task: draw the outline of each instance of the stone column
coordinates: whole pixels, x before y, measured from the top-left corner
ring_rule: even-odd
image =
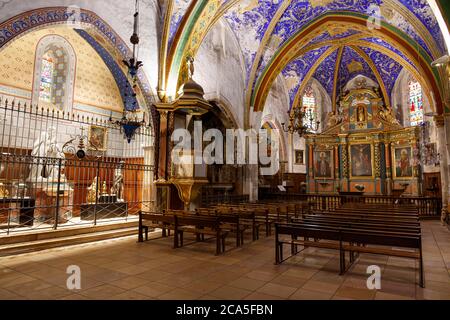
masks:
[[[257,202],[258,200],[259,177],[259,166],[257,165],[247,165],[245,166],[244,167],[244,179],[243,183],[244,187],[244,194],[248,194],[249,196],[249,201],[252,202]]]
[[[168,112],[164,110],[165,111],[160,111],[160,131],[159,148],[158,171],[157,175],[158,181],[163,181],[167,180],[168,176],[167,168],[168,144],[169,143],[168,138]]]
[[[441,220],[444,225],[446,221],[448,213],[448,209],[449,183],[449,179],[448,174],[449,170],[448,165],[448,153],[446,141],[447,141],[445,129],[445,125],[444,116],[441,115],[434,118],[437,129],[438,137],[438,148],[440,156],[440,161],[442,189],[442,206]]]
[[[143,207],[142,209],[150,212],[154,212],[156,208],[155,205],[156,193],[156,189],[154,185],[154,172],[151,170],[145,170],[144,174],[143,183],[142,197],[143,201]],[[154,166],[154,146],[145,146],[144,149],[144,166]]]

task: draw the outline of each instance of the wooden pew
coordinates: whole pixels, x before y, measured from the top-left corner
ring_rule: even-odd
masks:
[[[166,237],[165,230],[171,230],[175,231],[177,228],[177,222],[175,218],[170,216],[165,216],[161,214],[155,213],[150,213],[139,211],[139,219],[138,242],[144,242],[144,232],[145,234],[145,240],[148,241],[149,228],[161,229],[163,230],[162,237]],[[178,242],[174,241],[174,248],[177,248],[177,243]],[[175,234],[176,237],[176,231]]]
[[[196,235],[208,235],[212,236],[216,238],[216,255],[220,255],[221,253],[225,252],[226,238],[229,232],[229,230],[224,229],[221,223],[219,218],[208,217],[200,216],[174,216],[177,222],[177,231],[176,229],[177,236],[175,237],[179,247],[183,247],[183,237],[184,233],[192,233]]]
[[[229,230],[223,228],[218,218],[182,215],[170,214],[165,214],[145,213],[141,211],[139,213],[139,229],[138,242],[143,242],[144,240],[143,233],[146,232],[145,239],[148,240],[148,228],[169,229],[174,231],[174,243],[173,248],[179,248],[183,246],[183,236],[186,231],[198,235],[202,235],[206,234],[216,237],[216,255],[222,254],[225,250],[225,240]],[[165,236],[163,232],[163,237]]]
[[[345,256],[346,252],[351,253],[349,268],[353,262],[352,253],[367,253],[387,255],[408,258],[418,259],[420,266],[420,286],[424,288],[423,265],[422,250],[420,228],[385,227],[368,223],[349,224],[340,226],[333,223],[315,221],[290,224],[276,224],[275,245],[275,256],[276,264],[283,263],[283,244],[290,244],[293,256],[298,253],[296,246],[310,247],[314,247],[339,250],[340,256],[340,274],[344,274],[348,269]],[[406,248],[412,248],[417,250],[416,252],[394,249],[389,247]],[[290,240],[284,240],[280,238],[281,234],[290,236]],[[309,238],[323,240],[321,241],[310,241]],[[306,240],[298,240],[298,238],[303,238]],[[371,247],[373,246],[383,246],[381,247]]]

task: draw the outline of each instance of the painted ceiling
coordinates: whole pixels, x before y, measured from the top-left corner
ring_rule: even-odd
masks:
[[[325,28],[311,36],[304,45],[305,49],[296,56],[292,57],[281,72],[285,77],[291,99],[291,107],[303,82],[314,76],[332,97],[334,90],[337,95],[349,80],[360,74],[367,76],[380,84],[386,94],[390,94],[400,72],[405,66],[418,70],[404,52],[372,30],[373,25],[378,23],[393,30],[405,38],[431,61],[446,53],[445,43],[436,18],[426,0],[283,0],[222,0],[221,5],[224,10],[223,18],[229,23],[239,42],[244,55],[247,84],[251,92],[260,78],[268,69],[282,48],[291,42],[293,37],[324,17],[332,15],[352,16],[366,20],[373,24],[360,28],[347,27],[343,24],[332,30]],[[170,27],[169,44],[173,40],[189,7],[195,5],[195,1],[183,0],[174,0]]]

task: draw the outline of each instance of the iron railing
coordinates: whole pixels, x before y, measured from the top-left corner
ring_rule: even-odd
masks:
[[[19,233],[82,226],[92,226],[103,223],[126,221],[137,216],[139,210],[149,210],[153,209],[152,184],[154,171],[151,150],[153,135],[152,129],[146,126],[138,129],[131,144],[125,140],[121,128],[110,121],[108,115],[95,117],[82,112],[67,113],[8,101],[0,99],[0,198],[0,237]],[[106,140],[102,141],[104,149],[92,146],[89,133],[94,127],[105,131]],[[85,153],[84,157],[76,153],[81,150]]]

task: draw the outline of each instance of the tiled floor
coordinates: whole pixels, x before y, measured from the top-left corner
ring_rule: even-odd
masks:
[[[140,244],[136,243],[136,237],[132,237],[84,245],[49,250],[42,252],[0,259],[0,299],[198,299],[249,299],[253,300],[282,299],[450,299],[450,232],[436,221],[428,221],[423,223],[426,290],[417,286],[417,262],[405,259],[364,254],[345,276],[338,276],[339,260],[335,251],[309,249],[279,266],[274,265],[274,238],[263,239],[253,243],[247,242],[243,248],[234,250],[231,237],[227,253],[222,256],[214,256],[214,242],[195,244],[176,250],[171,249],[171,239],[162,239]],[[377,291],[367,290],[367,266],[376,264],[382,268],[382,289]],[[67,266],[76,265],[81,269],[81,290],[71,291],[67,289]]]

